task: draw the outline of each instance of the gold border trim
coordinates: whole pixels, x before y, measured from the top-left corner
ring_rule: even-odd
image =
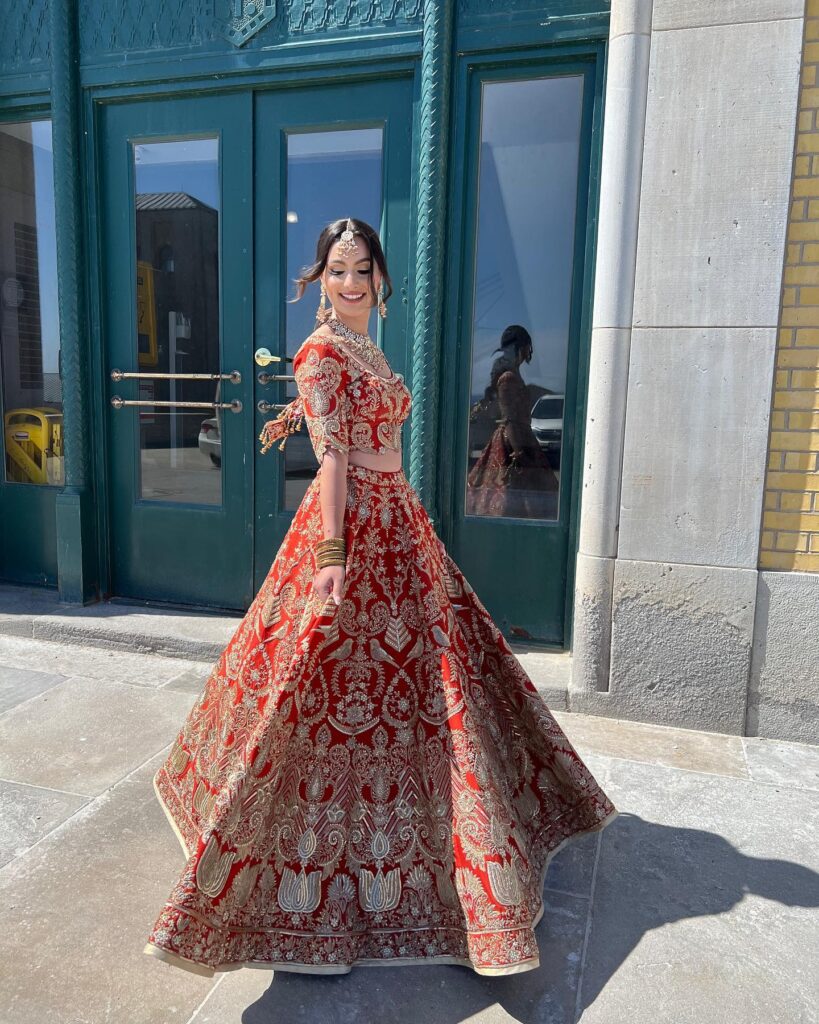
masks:
[[[186,841],[178,827],[169,806],[165,802],[159,789],[157,783],[158,776],[164,769],[164,765],[153,775],[153,786],[156,797],[166,816],[180,844],[185,855],[186,860],[190,859],[191,855],[187,847]]]
[[[290,962],[272,962],[246,961],[210,967],[191,960],[169,950],[149,942],[145,946],[143,952],[176,967],[198,975],[212,978],[216,974],[247,968],[274,970],[314,974],[348,974],[356,966],[378,966],[431,965],[436,964],[464,966],[483,976],[503,976],[521,973],[540,968],[540,955],[516,964],[497,967],[478,967],[471,960],[452,956],[440,956],[417,958],[359,959],[345,965],[309,964]],[[614,807],[609,814],[594,825],[565,837],[547,856],[541,871],[540,891],[541,895],[540,907],[531,925],[532,931],[536,928],[545,913],[545,903],[542,896],[547,872],[553,858],[569,843],[586,835],[601,831],[619,815],[619,810]],[[154,776],[154,790],[181,844],[186,857],[190,856],[183,838],[157,787]]]

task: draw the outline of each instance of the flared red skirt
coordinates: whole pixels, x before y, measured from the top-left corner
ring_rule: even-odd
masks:
[[[478,597],[444,547],[404,470],[383,472],[350,465],[344,528],[347,544],[346,574],[340,604],[313,594],[314,544],[322,535],[318,475],[311,481],[260,591],[215,665],[154,780],[155,790],[183,847],[186,863],[148,937],[145,952],[205,976],[244,966],[319,973],[346,973],[353,965],[461,964],[487,975],[510,974],[539,966],[535,927],[543,914],[542,891],[548,861],[570,839],[602,828],[619,813],[574,750]]]

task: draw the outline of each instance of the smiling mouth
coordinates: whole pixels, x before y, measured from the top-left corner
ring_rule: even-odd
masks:
[[[341,297],[346,301],[351,302],[356,302],[360,300],[364,297],[363,293],[352,295],[341,293]]]

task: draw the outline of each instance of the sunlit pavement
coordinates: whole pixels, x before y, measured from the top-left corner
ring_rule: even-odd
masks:
[[[346,976],[316,976],[247,969],[205,978],[186,973],[143,954],[146,935],[185,862],[150,783],[186,712],[204,685],[210,662],[112,647],[100,633],[92,646],[33,638],[27,626],[14,636],[7,609],[0,650],[0,1016],[1,1024],[125,1024],[307,1022],[588,1022],[592,1024],[803,1022],[819,1021],[819,926],[819,747],[666,728],[553,711],[567,735],[621,813],[602,833],[581,837],[558,854],[546,875],[544,916],[537,930],[542,961],[539,970],[493,980],[456,966],[357,967]],[[231,620],[213,620],[212,651],[230,634]]]

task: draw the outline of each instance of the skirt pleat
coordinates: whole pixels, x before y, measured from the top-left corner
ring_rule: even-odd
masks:
[[[570,839],[604,828],[618,813],[574,750],[478,597],[444,547],[404,471],[383,472],[350,465],[344,526],[348,559],[340,604],[313,595],[314,545],[322,536],[318,475],[312,480],[259,592],[215,665],[154,780],[155,791],[181,843],[187,861],[148,937],[145,952],[201,975],[248,966],[317,973],[346,973],[355,965],[460,964],[486,975],[512,974],[539,966],[535,928],[543,913],[543,885],[549,861]]]

